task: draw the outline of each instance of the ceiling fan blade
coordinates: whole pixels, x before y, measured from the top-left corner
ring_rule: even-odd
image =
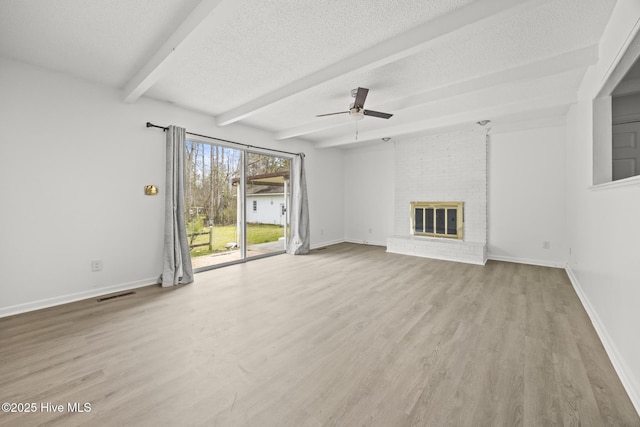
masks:
[[[388,119],[394,115],[392,114],[386,113],[369,110],[364,110],[364,115],[381,118]]]
[[[358,87],[357,90],[356,97],[355,95],[354,107],[358,107],[362,108],[366,99],[369,89],[365,88]]]
[[[347,114],[350,112],[348,111],[342,111],[344,112],[339,112],[331,113],[316,115],[316,117],[330,116],[333,115],[343,114]]]

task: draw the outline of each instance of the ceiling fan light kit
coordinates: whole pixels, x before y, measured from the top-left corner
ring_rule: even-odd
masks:
[[[363,110],[352,106],[349,111],[350,118],[355,121],[360,120],[364,118],[364,114]]]

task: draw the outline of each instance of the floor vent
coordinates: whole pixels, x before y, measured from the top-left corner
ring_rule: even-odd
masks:
[[[130,295],[134,295],[136,293],[133,291],[128,291],[130,292],[126,292],[119,294],[103,297],[97,299],[97,302],[101,302],[109,300],[126,296]]]

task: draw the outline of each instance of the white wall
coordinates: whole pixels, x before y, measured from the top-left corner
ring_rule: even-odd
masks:
[[[600,61],[589,70],[580,88],[578,104],[570,109],[567,125],[567,181],[568,245],[571,249],[568,270],[576,288],[637,410],[640,411],[640,342],[638,329],[640,324],[640,271],[639,262],[640,222],[640,186],[610,187],[597,190],[589,188],[592,182],[592,101],[615,64],[615,59],[635,25],[640,21],[640,3],[636,0],[619,0],[616,5],[601,42]]]
[[[494,134],[490,136],[488,162],[488,257],[494,259],[543,265],[566,266],[567,252],[565,232],[566,221],[565,202],[565,127],[549,127],[546,128]],[[549,241],[549,249],[544,249],[542,244]]]
[[[309,197],[311,239],[311,248],[315,248],[344,241],[344,183],[343,156],[340,149],[322,149],[315,151],[311,149],[305,149],[305,153],[311,153],[305,158],[306,175]]]
[[[386,238],[393,234],[394,220],[394,150],[392,141],[387,143],[369,144],[364,147],[346,150],[344,155],[345,221],[345,240],[351,242],[372,244],[386,247]]]
[[[312,245],[319,246],[344,236],[342,153],[336,149],[317,151],[303,141],[277,142],[267,133],[243,126],[216,127],[212,117],[144,98],[133,104],[122,104],[119,91],[9,60],[0,59],[0,116],[5,126],[0,136],[0,193],[3,199],[0,221],[0,271],[4,272],[0,286],[0,316],[141,285],[153,283],[161,271],[164,174],[164,135],[162,130],[145,128],[147,120],[160,125],[177,124],[195,132],[261,146],[306,153]],[[160,187],[160,197],[143,196],[144,184],[154,184]],[[91,259],[103,259],[104,270],[92,273],[90,269]]]

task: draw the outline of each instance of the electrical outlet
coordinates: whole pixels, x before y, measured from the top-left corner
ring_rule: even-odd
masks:
[[[94,272],[101,271],[103,267],[103,263],[102,260],[92,260],[91,263],[91,271]]]
[[[369,228],[368,231],[369,234],[373,233],[372,232],[372,228]]]
[[[321,229],[320,232],[321,235],[324,235],[324,229]]]
[[[550,242],[548,241],[543,241],[543,249],[550,249]]]

